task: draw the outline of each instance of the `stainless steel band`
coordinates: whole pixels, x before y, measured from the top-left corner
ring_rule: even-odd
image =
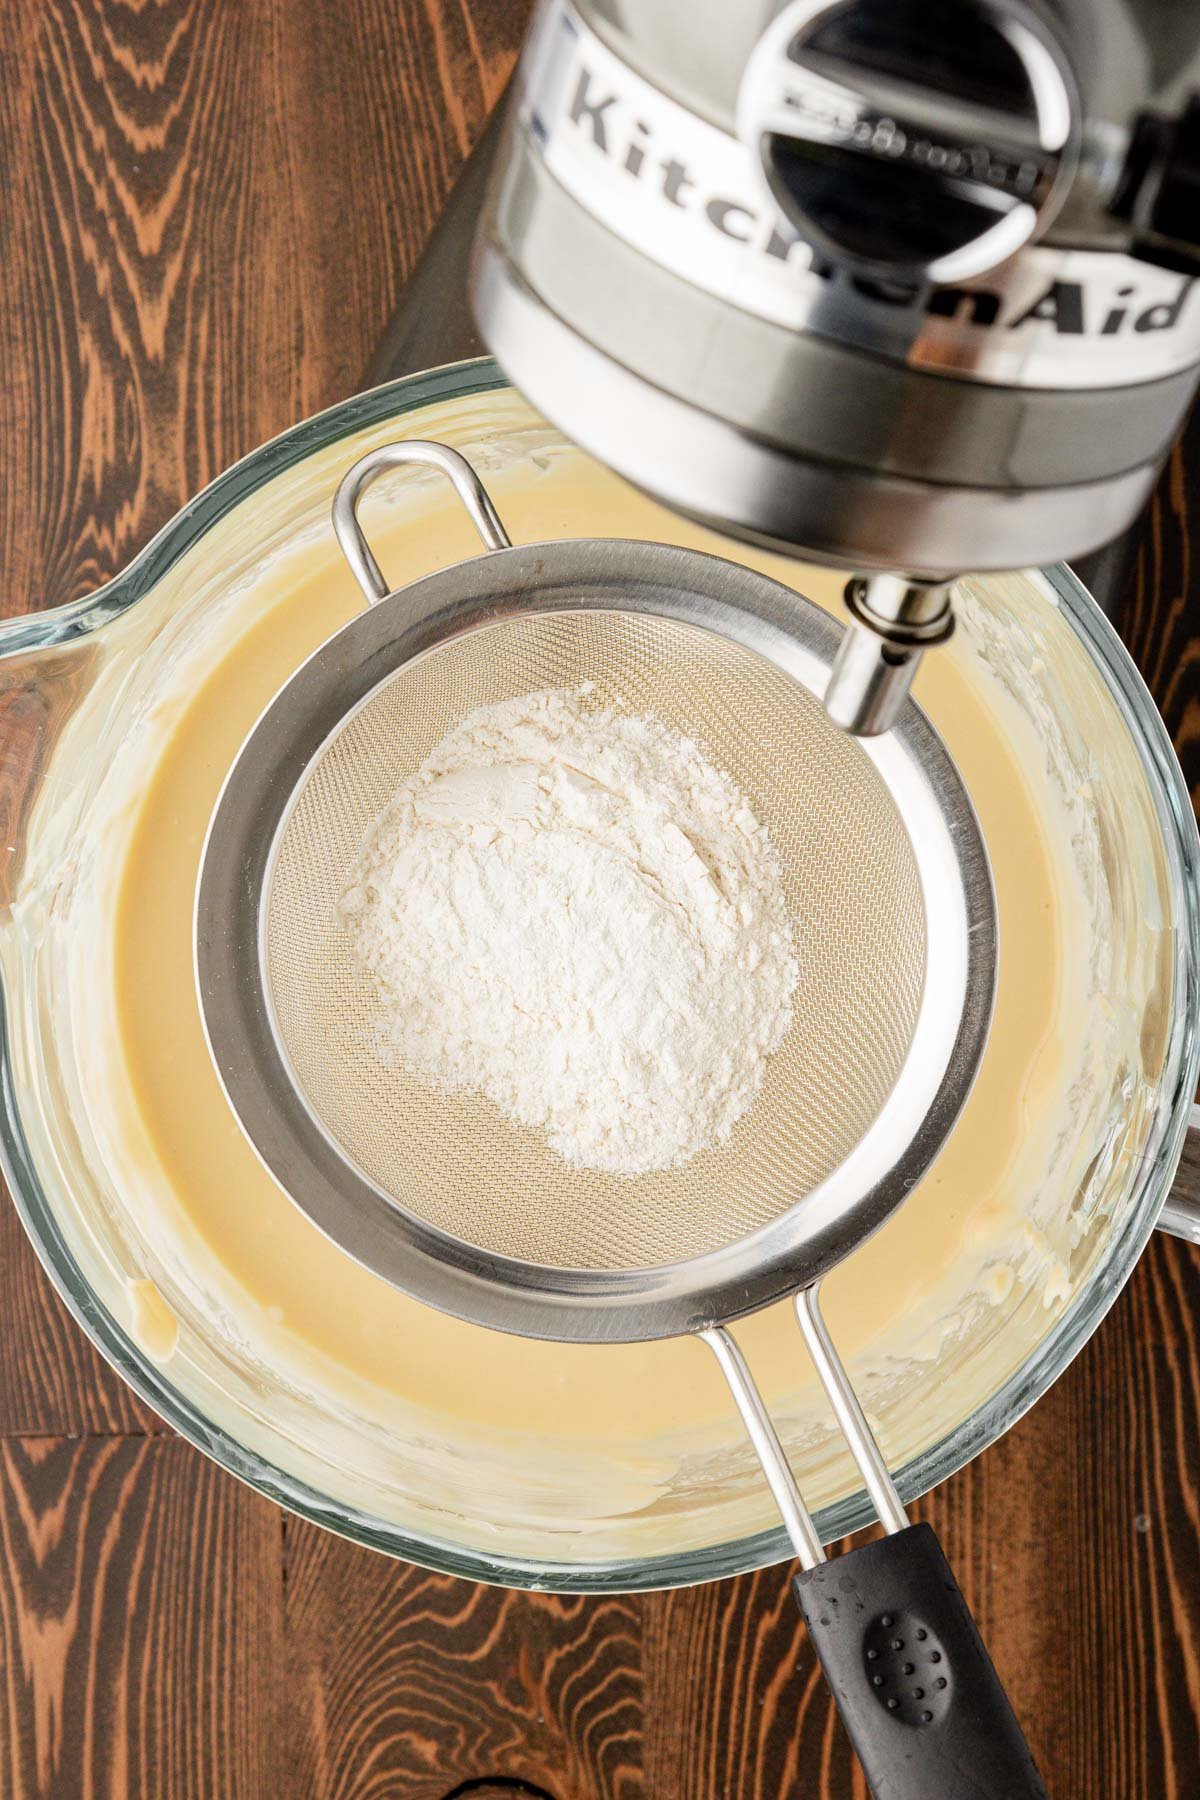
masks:
[[[1047,562],[1081,553],[1121,528],[1150,494],[1157,469],[1153,461],[1098,481],[1043,489],[989,489],[927,483],[904,476],[804,458],[732,425],[698,403],[654,386],[588,342],[535,296],[493,241],[477,252],[474,276],[474,300],[495,354],[535,405],[588,450],[679,511],[772,548],[793,551],[798,547],[841,566],[895,570],[935,579],[969,569],[998,569]],[[568,414],[563,405],[566,395],[577,396]]]
[[[1160,458],[1174,438],[1194,389],[1192,369],[1143,385],[1118,389],[1005,387],[944,375],[935,379],[892,355],[866,353],[820,332],[798,331],[753,314],[695,285],[615,235],[561,187],[519,129],[506,142],[503,185],[493,224],[493,235],[545,306],[597,349],[657,388],[690,399],[728,423],[797,454],[941,484],[1007,488],[1057,485],[1095,481]],[[870,404],[851,403],[869,386]],[[520,386],[526,385],[524,368],[513,367]],[[1110,427],[1119,410],[1119,433]]]

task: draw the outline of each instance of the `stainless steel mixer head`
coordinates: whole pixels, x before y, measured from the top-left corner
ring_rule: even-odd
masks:
[[[792,1294],[810,1354],[903,1568],[890,1556],[874,1575],[897,1594],[923,1593],[934,1642],[961,1645],[971,1731],[1009,1734],[1007,1774],[1029,1762],[1019,1731],[929,1528],[908,1526],[901,1501],[819,1313],[819,1279],[899,1206],[939,1150],[963,1105],[988,1037],[995,979],[998,924],[987,858],[972,806],[940,738],[910,700],[890,734],[864,743],[839,731],[820,702],[842,633],[820,610],[765,577],[706,555],[657,544],[589,539],[513,547],[471,467],[446,447],[410,441],[368,454],[344,478],[333,511],[338,538],[371,606],[312,655],[269,705],[231,768],[211,822],[197,892],[194,950],[201,1007],[213,1058],[233,1108],[260,1158],[295,1203],[341,1248],[414,1298],[483,1326],[547,1339],[618,1342],[695,1332],[718,1357],[798,1556],[816,1581],[825,1551],[729,1321]],[[588,683],[598,705],[618,703],[674,725],[734,779],[769,830],[782,867],[801,971],[790,1030],[753,1105],[724,1147],[701,1153],[683,1168],[630,1178],[571,1168],[482,1099],[443,1092],[379,1058],[372,1029],[379,999],[355,959],[338,907],[368,827],[447,731],[480,706],[540,690]],[[490,552],[390,593],[355,515],[364,488],[387,468],[431,464],[452,479]],[[822,1643],[839,1603],[817,1586],[797,1596],[831,1676],[841,1651]]]
[[[852,630],[832,684],[830,711],[848,731],[888,730],[920,659],[952,626],[945,584],[968,572],[1072,561],[1132,524],[1191,403],[1200,370],[1200,209],[1196,205],[1200,9],[1128,0],[771,0],[727,0],[698,12],[692,0],[538,0],[513,84],[477,233],[469,286],[481,338],[525,397],[574,442],[672,508],[732,535],[856,572]]]

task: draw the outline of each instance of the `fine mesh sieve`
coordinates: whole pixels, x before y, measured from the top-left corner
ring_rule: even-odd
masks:
[[[232,768],[213,818],[197,895],[196,952],[202,1012],[218,1071],[251,1142],[288,1193],[342,1247],[406,1291],[483,1323],[544,1336],[636,1338],[690,1330],[741,1314],[810,1282],[893,1210],[933,1157],[965,1098],[987,1033],[995,966],[995,913],[986,855],[962,784],[939,739],[915,707],[882,739],[855,740],[832,724],[819,699],[841,633],[817,608],[755,572],[673,546],[594,540],[512,547],[468,464],[444,447],[414,443],[371,454],[345,480],[334,511],[341,541],[373,605],[314,654],[267,708]],[[441,1090],[378,1052],[379,995],[356,959],[339,904],[371,822],[447,731],[478,707],[546,689],[590,686],[591,704],[650,714],[689,738],[742,789],[778,852],[800,968],[791,1026],[754,1103],[725,1143],[667,1171],[630,1177],[573,1168],[484,1098]],[[390,595],[356,521],[361,489],[386,467],[431,461],[454,481],[492,551]]]
[[[695,1332],[718,1358],[802,1566],[796,1596],[874,1786],[904,1796],[953,1791],[964,1767],[995,1766],[998,1796],[1042,1792],[1014,1717],[931,1531],[908,1518],[819,1312],[819,1278],[895,1210],[935,1156],[963,1105],[987,1037],[996,972],[996,915],[987,857],[967,794],[940,740],[911,700],[890,733],[866,741],[841,734],[820,704],[842,632],[814,606],[764,577],[715,558],[663,545],[591,539],[513,547],[470,465],[446,447],[411,441],[368,454],[344,478],[333,508],[336,533],[371,606],[306,661],[265,710],[231,768],[210,824],[196,897],[197,988],[214,1064],[250,1141],[285,1193],[343,1249],[413,1297],[482,1325],[555,1340],[620,1341]],[[357,963],[339,906],[370,825],[447,732],[479,707],[548,689],[588,689],[589,704],[651,715],[690,739],[743,791],[778,852],[800,970],[790,1029],[755,1100],[726,1143],[668,1171],[628,1178],[572,1168],[483,1098],[442,1091],[377,1052],[378,994]],[[836,1588],[822,1585],[824,1550],[729,1322],[791,1293],[807,1347],[889,1537],[838,1558]],[[454,482],[490,552],[390,594],[356,518],[362,490],[386,468],[431,463]],[[943,1666],[937,1706],[885,1697],[874,1677],[863,1620],[883,1645],[902,1615]],[[888,1732],[936,1724],[941,1736],[918,1758]]]
[[[837,731],[813,696],[763,658],[678,621],[610,610],[518,618],[455,637],[384,680],[328,739],[303,779],[280,832],[265,891],[262,939],[266,988],[282,1047],[307,1104],[348,1159],[380,1190],[429,1225],[504,1256],[562,1267],[629,1269],[671,1262],[718,1249],[773,1221],[832,1176],[877,1118],[901,1073],[916,1030],[925,982],[926,924],[918,866],[897,805],[856,742]],[[732,776],[772,835],[795,932],[800,972],[790,1032],[771,1062],[765,1087],[727,1145],[699,1154],[683,1167],[632,1178],[574,1169],[547,1148],[540,1133],[504,1122],[491,1101],[434,1090],[411,1071],[385,1063],[377,1047],[378,994],[359,964],[338,906],[366,832],[399,784],[414,773],[445,732],[478,707],[552,688],[587,684],[586,707],[619,705],[656,718],[699,742],[711,763]]]

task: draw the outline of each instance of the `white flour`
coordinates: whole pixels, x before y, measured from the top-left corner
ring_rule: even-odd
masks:
[[[654,720],[599,707],[586,689],[543,692],[479,710],[447,734],[370,829],[342,907],[359,955],[378,983],[381,1044],[438,1084],[483,1092],[512,1119],[536,1128],[569,1163],[626,1174],[667,1168],[726,1138],[759,1090],[766,1060],[787,1032],[796,973],[791,932],[775,852],[740,791],[692,744]]]

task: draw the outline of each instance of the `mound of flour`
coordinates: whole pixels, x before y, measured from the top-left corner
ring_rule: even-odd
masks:
[[[447,734],[370,829],[340,907],[358,955],[378,986],[380,1048],[440,1085],[485,1093],[509,1118],[542,1131],[551,1147],[571,1164],[625,1174],[667,1168],[726,1138],[761,1086],[765,1061],[788,1030],[796,965],[777,859],[764,829],[733,782],[709,764],[696,746],[653,719],[600,707],[587,689],[545,691],[477,711]]]

